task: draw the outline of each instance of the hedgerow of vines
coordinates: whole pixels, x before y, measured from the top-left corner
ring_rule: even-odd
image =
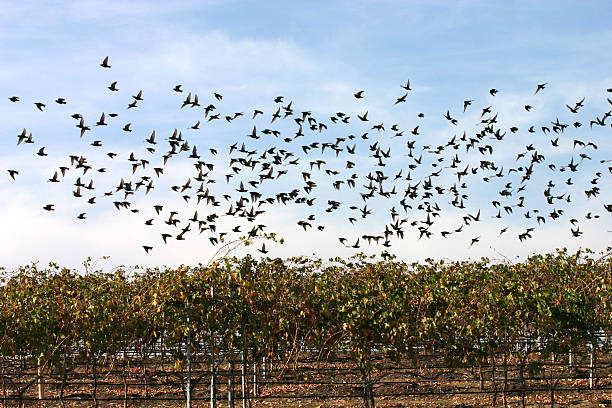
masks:
[[[391,358],[410,357],[417,346],[444,351],[448,359],[471,359],[475,361],[489,355],[511,355],[526,363],[531,349],[516,350],[508,346],[522,337],[539,338],[545,349],[538,353],[539,358],[597,343],[596,333],[610,333],[612,318],[612,261],[610,257],[597,257],[589,250],[571,254],[560,250],[553,254],[535,255],[520,263],[494,263],[487,259],[460,262],[428,261],[418,264],[408,264],[393,260],[377,261],[360,255],[348,260],[334,259],[328,261],[306,258],[274,259],[228,258],[210,265],[172,270],[151,269],[128,272],[120,269],[112,273],[88,270],[84,275],[52,264],[42,270],[35,263],[10,274],[5,271],[0,291],[0,355],[5,356],[36,356],[47,369],[66,370],[61,357],[67,348],[77,348],[93,365],[104,355],[113,355],[128,347],[147,347],[161,342],[179,365],[184,361],[184,343],[187,331],[186,302],[188,296],[192,310],[192,347],[196,352],[201,341],[215,337],[215,350],[252,350],[255,356],[291,360],[305,347],[317,350],[322,359],[340,346],[349,351],[368,383],[375,366],[371,357],[374,350],[384,350]],[[211,306],[210,285],[214,285],[214,312]]]

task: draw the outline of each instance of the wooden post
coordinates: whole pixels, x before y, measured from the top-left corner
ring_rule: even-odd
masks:
[[[267,371],[266,362],[266,358],[267,357],[263,356],[263,364],[262,375],[264,380],[267,380]]]
[[[123,354],[123,369],[122,373],[123,377],[123,396],[124,394],[123,408],[127,408],[128,391],[127,376],[126,370],[126,366],[125,351]]]
[[[483,357],[480,357],[478,365],[478,370],[479,380],[480,390],[482,391],[485,389],[483,371]]]
[[[59,394],[60,406],[63,408],[65,408],[64,395],[64,389],[66,385],[67,374],[66,359],[66,346],[64,346],[64,350],[62,358],[62,377]]]
[[[5,367],[5,358],[3,354],[0,358],[1,358],[1,363],[2,385],[3,405],[4,408],[7,408],[7,395],[6,388]]]
[[[593,389],[594,385],[594,365],[595,353],[594,346],[591,342],[590,347],[590,351],[589,372],[589,389]]]
[[[253,395],[256,396],[258,395],[258,387],[257,368],[257,363],[256,359],[254,359],[253,366]]]
[[[508,355],[507,350],[504,349],[503,361],[504,367],[503,373],[504,375],[504,380],[502,392],[502,399],[504,408],[508,408],[507,399],[508,375],[508,363],[507,359]]]
[[[241,382],[242,387],[241,392],[242,390],[242,408],[246,408],[247,406],[247,394],[246,396],[247,390],[247,369],[246,350],[243,349],[242,352],[241,358],[242,360],[241,377],[242,384]]]
[[[554,408],[555,401],[554,396],[554,362],[555,364],[554,352],[551,357],[550,380],[550,408]]]
[[[228,408],[234,408],[234,386],[233,379],[234,373],[233,374],[234,357],[233,350],[229,350],[230,355],[228,363]]]
[[[97,376],[98,374],[96,368],[97,370],[97,357],[96,353],[92,353],[93,355],[92,367],[93,381],[93,389],[92,396],[94,403],[95,408],[99,407],[99,403],[97,397],[97,385],[98,387]]]
[[[496,361],[494,352],[491,352],[490,356],[491,366],[491,378],[492,386],[494,390],[492,405],[494,407],[496,407],[497,397],[497,385],[495,375],[496,377]]]
[[[38,399],[40,400],[45,398],[44,386],[43,373],[43,368],[41,363],[41,359],[42,358],[38,357],[37,362],[37,373],[38,381],[37,379]]]
[[[147,355],[146,348],[143,343],[141,348],[142,358],[141,362],[142,366],[142,370],[144,378],[145,394],[145,398],[149,399],[149,388],[146,361]]]

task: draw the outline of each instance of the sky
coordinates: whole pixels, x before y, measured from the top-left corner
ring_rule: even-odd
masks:
[[[258,223],[284,240],[283,244],[266,241],[267,256],[349,256],[355,253],[380,254],[384,249],[403,260],[488,258],[514,260],[564,247],[605,251],[612,243],[612,214],[603,206],[612,204],[610,182],[612,151],[610,120],[603,126],[588,124],[609,110],[612,84],[610,45],[612,10],[605,1],[356,1],[266,2],[213,0],[169,2],[154,1],[0,2],[0,265],[10,269],[33,262],[79,267],[89,256],[107,270],[123,265],[170,266],[211,262],[220,246],[211,244],[208,238],[241,225],[240,232],[227,234],[225,243],[238,238]],[[312,207],[296,203],[262,205],[263,212],[253,224],[242,218],[223,216],[213,222],[218,230],[197,232],[197,223],[186,220],[197,210],[201,219],[214,212],[222,214],[239,198],[239,182],[267,197],[299,188],[301,197],[317,199]],[[300,158],[299,165],[276,165],[273,171],[288,170],[275,180],[252,188],[246,183],[261,172],[239,171],[226,184],[225,175],[231,173],[229,145],[245,143],[248,150],[282,149]],[[159,179],[154,174],[173,129],[178,129],[206,162],[215,166],[205,187],[220,201],[219,207],[195,203],[197,183],[194,179],[187,200],[169,188],[197,175],[188,151],[170,159]],[[440,155],[430,152],[467,132],[467,141],[483,128],[481,112],[488,105],[504,140],[485,137],[472,149],[446,147]],[[491,177],[496,171],[481,170],[464,178],[465,209],[454,207],[449,187],[461,184],[456,173],[466,167],[477,168],[483,159],[495,163],[505,177]],[[132,210],[116,208],[112,202],[126,200],[116,188],[121,178],[136,183],[144,174],[152,177],[156,187],[146,196],[142,189],[128,199]],[[383,181],[383,192],[396,185],[396,195],[362,200],[367,174],[380,170],[391,179]],[[391,234],[389,248],[367,243],[363,235],[380,235],[395,220],[405,218],[403,239]],[[282,140],[295,134],[303,110],[328,127],[322,132],[306,130],[303,139]],[[331,148],[322,153],[320,146],[304,154],[303,144],[333,142],[339,138],[344,149],[336,158]],[[545,157],[526,184],[520,181],[534,151]],[[80,198],[72,196],[78,176],[86,183],[93,179],[96,188]],[[85,174],[70,165],[69,155],[84,156],[93,169]],[[417,198],[406,201],[413,207],[404,210],[400,204],[406,188],[420,182]],[[237,248],[231,254],[261,256],[262,238],[251,246]],[[270,124],[273,112],[291,102],[294,115]],[[422,182],[429,179],[445,191],[423,199]],[[418,228],[427,226],[427,205],[435,206],[430,238],[420,236]],[[256,141],[247,137],[254,128],[279,130],[282,136],[262,135]],[[129,154],[151,161],[149,167],[133,173]],[[356,173],[356,188],[332,188],[333,181],[347,178]],[[201,107],[180,109],[188,92],[199,95]],[[92,129],[81,138],[73,113],[80,113]],[[208,123],[203,108],[212,102],[222,119]],[[381,167],[372,155],[377,147],[392,152]],[[306,194],[302,172],[310,172],[318,187]],[[157,137],[156,153],[147,153],[145,141],[155,129]],[[561,133],[542,133],[542,125],[552,129],[556,120],[569,126]],[[61,166],[71,167],[58,184],[47,181]],[[119,114],[105,126],[94,127],[102,112]],[[35,143],[17,145],[17,137],[25,127]],[[179,227],[164,225],[172,210],[178,211]],[[352,118],[347,125],[330,121],[339,111]],[[136,109],[125,109],[141,89],[144,97]],[[572,160],[580,163],[578,172],[558,171]],[[309,161],[325,159],[322,169],[310,171]],[[310,215],[312,227],[305,231],[296,223]],[[181,241],[174,239],[188,223],[192,226]],[[230,123],[222,118],[237,112],[245,113]],[[584,97],[583,106],[574,114],[568,110]],[[494,154],[478,152],[477,147],[489,144]],[[599,186],[598,195],[588,198],[584,191]],[[327,212],[329,200],[340,202],[338,209]],[[449,167],[455,154],[462,160],[456,168]],[[543,194],[548,187],[554,197],[551,205]],[[574,139],[598,146],[573,146]],[[393,123],[405,133],[394,138]],[[362,219],[360,210],[366,205],[371,214]],[[42,208],[52,202],[56,209],[50,213]],[[420,155],[424,164],[409,168]],[[155,213],[154,204],[165,207],[159,216]],[[110,69],[99,66],[108,55]],[[106,88],[116,80],[118,93]],[[368,111],[369,122],[356,119]],[[531,237],[522,241],[517,237],[527,231]],[[456,125],[443,118],[448,110]],[[406,143],[415,141],[412,157]],[[265,112],[252,120],[253,109]],[[509,198],[498,193],[505,189],[513,193]],[[501,219],[492,201],[500,202]],[[345,167],[347,159],[356,164],[351,170]],[[19,170],[14,181],[7,170]],[[557,219],[549,216],[556,210],[563,211]],[[46,103],[42,113],[33,103]],[[357,144],[354,156],[345,149]],[[393,104],[407,92],[406,102]],[[43,145],[48,156],[36,155]],[[164,245],[161,233],[172,235]],[[370,128],[383,123],[384,132]],[[547,86],[534,95],[538,83]],[[364,99],[352,96],[363,89]],[[409,79],[411,91],[401,89]],[[172,91],[180,83],[184,93]],[[463,112],[466,99],[474,101]],[[65,106],[53,101],[65,97]],[[359,248],[350,248],[360,236]],[[200,119],[199,130],[190,129]],[[131,132],[121,131],[130,122]],[[95,206],[86,202],[95,195]],[[90,146],[97,139],[103,147]],[[118,153],[112,160],[105,153]]]

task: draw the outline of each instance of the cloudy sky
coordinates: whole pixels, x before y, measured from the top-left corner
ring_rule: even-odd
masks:
[[[240,225],[240,233],[228,233],[226,240],[236,238],[259,223],[285,239],[284,245],[266,242],[269,256],[377,254],[386,248],[360,240],[359,249],[345,248],[337,238],[346,238],[350,246],[362,235],[381,235],[394,220],[405,219],[403,239],[391,234],[389,251],[406,260],[523,257],[531,253],[586,247],[603,252],[612,242],[612,214],[603,207],[612,203],[611,176],[612,142],[610,125],[589,127],[589,122],[609,111],[612,83],[610,46],[612,10],[606,1],[412,1],[260,2],[244,1],[116,2],[107,0],[68,2],[0,2],[0,265],[10,268],[32,262],[79,266],[85,258],[111,257],[102,264],[106,269],[121,265],[170,265],[207,263],[218,249],[208,239]],[[223,216],[213,222],[217,230],[199,232],[195,221],[182,242],[174,239],[197,209],[200,220],[213,213],[223,214],[238,198],[239,181],[268,198],[298,188],[301,197],[317,199],[312,207],[296,203],[265,205],[253,224],[243,218]],[[229,146],[236,142],[260,153],[269,148],[294,153],[299,165],[276,165],[273,171],[288,170],[275,180],[252,188],[247,181],[257,179],[262,169],[240,171],[227,184],[225,175],[231,173]],[[196,204],[197,181],[183,195],[170,189],[197,175],[188,151],[171,158],[158,179],[151,168],[161,166],[173,129],[179,129],[204,162],[216,165],[206,185],[221,205]],[[456,151],[447,145],[441,155],[430,152],[465,133],[468,141],[485,127],[481,122],[482,109],[489,106],[504,140],[486,137],[467,153],[464,141]],[[117,188],[121,178],[134,183],[149,175],[156,187],[146,196],[143,188],[128,198],[130,209],[116,209],[112,202],[126,200]],[[378,194],[366,202],[361,197],[367,174],[379,170],[390,178],[383,183],[383,192],[396,187],[396,194],[386,198]],[[294,120],[305,110],[328,128],[322,132],[306,130],[303,139],[284,142],[298,130]],[[456,173],[467,166],[480,170],[462,179],[465,209],[455,208],[450,187],[459,183]],[[309,161],[326,160],[320,171],[311,172],[317,188],[306,194],[302,172],[310,172]],[[302,144],[333,142],[344,137],[338,157],[329,149],[322,153],[320,146],[304,154]],[[69,155],[84,156],[93,169],[85,174],[71,166]],[[545,158],[534,165],[532,178],[522,185],[521,178],[535,151]],[[295,114],[270,124],[272,113],[291,102]],[[280,130],[281,136],[263,135],[257,141],[246,137],[253,128]],[[423,199],[423,182],[429,179],[445,191]],[[413,207],[404,210],[400,203],[407,188],[420,182],[416,198],[404,201]],[[93,179],[95,190],[83,190],[83,198],[73,196],[78,176],[84,184]],[[333,181],[347,178],[356,173],[356,188],[332,188]],[[180,109],[188,92],[199,95],[201,107]],[[221,120],[207,122],[203,108],[212,102]],[[372,155],[377,147],[392,152],[381,167]],[[74,114],[80,113],[91,130],[81,138]],[[158,142],[155,153],[147,153],[145,141],[155,129]],[[133,173],[129,153],[151,164]],[[70,168],[59,184],[47,182],[62,165]],[[102,112],[119,114],[104,126],[94,126]],[[260,255],[261,241],[234,253]],[[562,133],[543,133],[542,125],[552,129],[556,122],[569,125]],[[25,127],[35,143],[17,145],[18,136]],[[340,112],[351,118],[348,124],[334,124],[330,118]],[[430,238],[420,237],[419,228],[425,228],[430,205]],[[136,109],[125,109],[141,89],[143,98]],[[180,222],[177,227],[164,225],[173,209]],[[399,85],[412,84],[405,103],[393,104],[406,92]],[[483,159],[495,163],[496,172],[479,168]],[[296,223],[315,215],[307,232]],[[238,112],[245,114],[230,123],[222,118]],[[340,203],[338,209],[327,213],[329,199]],[[583,105],[576,114],[568,110],[584,97]],[[576,173],[567,168],[570,161],[581,162]],[[588,198],[584,191],[599,187],[598,195]],[[476,150],[488,144],[494,149],[493,154]],[[356,143],[356,155],[347,155],[346,148]],[[364,219],[359,211],[365,204],[371,213]],[[443,116],[448,110],[458,124],[454,125]],[[480,220],[463,219],[481,210]],[[598,146],[574,146],[574,139]],[[455,154],[462,160],[455,168],[450,167]],[[157,204],[165,207],[158,217],[152,206]],[[99,67],[108,54],[110,69]],[[394,138],[393,124],[405,133]],[[532,236],[520,242],[518,235],[527,232]],[[116,80],[118,93],[106,88]],[[265,112],[253,121],[253,109]],[[356,119],[368,111],[368,123]],[[53,203],[55,211],[44,211],[43,206]],[[543,194],[550,187],[552,205]],[[410,158],[407,143],[416,142]],[[46,103],[41,113],[35,106],[36,102]],[[423,164],[409,169],[421,155]],[[548,84],[534,96],[537,84]],[[354,168],[346,169],[346,160],[356,163]],[[36,155],[43,145],[48,156]],[[383,123],[382,133],[370,127]],[[161,233],[172,235],[164,245]],[[363,100],[352,96],[364,89]],[[12,180],[8,169],[20,172]],[[474,100],[464,113],[465,100]],[[184,93],[172,91],[180,83]],[[154,248],[146,255],[143,244]],[[129,122],[131,133],[121,130]],[[62,96],[67,104],[53,102]],[[441,231],[454,232],[445,239]],[[491,177],[501,170],[505,177]],[[512,196],[499,195],[506,188]],[[199,120],[199,130],[190,129]]]

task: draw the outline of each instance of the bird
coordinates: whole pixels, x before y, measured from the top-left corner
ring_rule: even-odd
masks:
[[[110,86],[107,88],[111,91],[116,92],[120,90],[117,87],[117,81],[113,81],[115,82],[112,82]]]
[[[48,178],[48,182],[59,182],[58,176],[58,172],[56,170],[54,174],[49,180]]]
[[[44,110],[42,109],[46,107],[46,105],[44,103],[40,102],[35,102],[34,104],[41,112]]]
[[[368,115],[368,111],[367,111],[362,115],[357,115],[360,120],[363,121],[368,121],[367,117]]]
[[[106,123],[105,122],[105,116],[104,112],[103,112],[98,122],[96,122],[96,126],[105,126],[108,124]]]
[[[28,143],[32,141],[33,141],[31,132],[29,136],[27,136],[27,131],[25,127],[21,133],[22,134],[17,135],[18,139],[17,145],[20,145],[25,139],[26,143]]]
[[[468,106],[470,106],[472,104],[473,100],[465,100],[463,103],[463,112],[465,112]]]
[[[153,130],[151,136],[149,138],[145,139],[145,143],[146,142],[150,144],[154,145],[158,142],[155,141],[155,130]]]
[[[20,173],[16,170],[9,169],[8,172],[10,176],[13,180],[15,180],[15,176],[19,174]]]
[[[100,65],[101,67],[106,68],[111,68],[110,64],[109,66],[108,64],[108,60],[109,58],[110,57],[106,56],[103,61]]]
[[[10,101],[15,103],[21,100],[20,99],[18,96],[12,96],[8,98]]]
[[[359,99],[363,98],[363,95],[364,91],[362,90],[359,91],[354,94],[355,99],[356,98]]]
[[[394,104],[395,105],[399,103],[406,102],[406,100],[408,93],[406,93],[403,95],[399,98],[398,97]]]
[[[545,89],[545,88],[548,83],[546,82],[547,83],[539,84],[538,83],[537,88],[535,92],[534,91],[534,95],[538,93],[540,91],[544,89]]]
[[[304,231],[308,230],[307,229],[307,227],[312,227],[312,224],[311,224],[306,221],[298,221],[298,223],[297,224],[303,227]]]
[[[188,105],[190,105],[192,104],[191,97],[191,92],[189,92],[187,96],[183,102],[181,106],[181,109]],[[208,115],[208,111],[206,111],[206,115]]]

